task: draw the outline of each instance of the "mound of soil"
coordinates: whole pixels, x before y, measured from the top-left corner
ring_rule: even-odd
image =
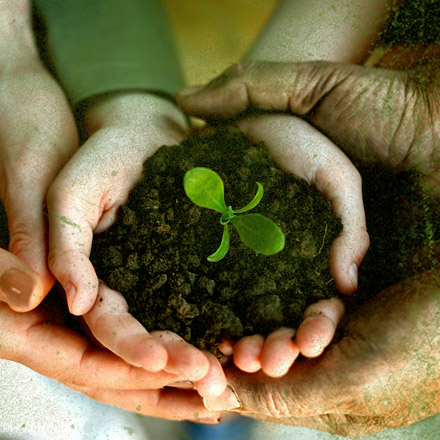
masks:
[[[119,210],[117,222],[107,231],[94,237],[91,259],[99,277],[124,295],[129,305],[129,310],[148,330],[163,329],[174,331],[196,346],[214,351],[222,336],[236,340],[245,335],[258,334],[266,335],[280,326],[298,327],[306,306],[320,299],[338,295],[328,269],[329,247],[342,228],[340,220],[333,217],[330,205],[318,191],[305,182],[278,169],[262,144],[251,144],[235,126],[219,128],[209,136],[190,136],[179,146],[163,146],[144,163],[143,180],[130,192],[128,203]],[[220,223],[220,213],[194,205],[185,194],[183,186],[184,173],[194,167],[209,167],[220,175],[224,183],[226,204],[238,209],[247,204],[255,195],[258,181],[263,185],[264,195],[260,203],[250,212],[263,214],[274,221],[284,232],[286,239],[285,248],[277,255],[267,256],[256,253],[241,242],[235,229],[230,226],[230,248],[225,258],[218,262],[207,262],[207,257],[217,249],[221,241],[223,227]]]
[[[143,179],[130,193],[128,203],[119,210],[117,222],[111,229],[94,237],[91,260],[99,276],[112,288],[122,292],[128,303],[130,312],[149,330],[166,329],[177,333],[190,343],[219,355],[215,347],[223,336],[237,341],[241,336],[259,333],[265,336],[280,326],[297,328],[308,305],[322,299],[338,295],[328,268],[329,249],[332,242],[342,229],[341,221],[333,217],[330,205],[319,192],[307,183],[278,169],[267,152],[263,143],[251,144],[235,126],[224,126],[209,135],[188,137],[180,146],[163,146],[144,163]],[[397,175],[356,164],[363,178],[363,196],[371,244],[360,270],[358,292],[346,300],[348,309],[355,307],[384,288],[417,272],[418,268],[413,264],[410,270],[400,263],[412,252],[440,238],[440,223],[433,207],[422,194],[416,175],[406,171]],[[230,226],[230,248],[225,258],[218,262],[207,262],[207,257],[217,249],[221,241],[223,227],[220,223],[220,213],[194,205],[185,194],[183,187],[184,173],[194,167],[207,167],[217,172],[224,182],[226,204],[237,210],[247,204],[255,195],[258,181],[263,185],[264,195],[260,203],[250,212],[263,214],[274,221],[286,235],[285,249],[273,256],[257,254],[241,242],[235,229]]]

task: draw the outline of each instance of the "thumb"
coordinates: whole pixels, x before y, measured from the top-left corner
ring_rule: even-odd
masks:
[[[19,312],[29,311],[36,307],[44,297],[44,289],[43,282],[35,271],[27,264],[15,255],[3,249],[0,249],[0,300],[6,302],[12,310]]]
[[[325,365],[321,358],[309,359],[294,364],[287,375],[281,378],[271,378],[260,372],[251,374],[242,372],[235,367],[229,367],[225,370],[228,383],[226,391],[219,396],[203,398],[206,408],[217,411],[232,410],[251,415],[255,414],[260,419],[276,419],[280,422],[284,419],[295,417],[311,417],[322,414],[345,412],[343,395],[344,385],[340,379],[341,375],[333,366],[335,362]]]
[[[286,63],[266,62],[254,62],[236,63],[205,86],[191,87],[181,90],[176,97],[177,103],[181,109],[190,114],[208,119],[231,118],[251,108],[266,111],[290,111],[299,115],[304,115],[313,109],[323,97],[339,84],[344,81],[357,69],[363,68],[355,65],[324,62]]]

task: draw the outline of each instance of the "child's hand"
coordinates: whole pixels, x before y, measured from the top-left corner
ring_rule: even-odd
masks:
[[[195,381],[201,394],[217,394],[225,388],[226,382],[219,363],[213,356],[204,354],[171,332],[156,332],[149,334],[127,311],[127,305],[121,294],[100,283],[89,258],[94,233],[103,231],[113,224],[118,207],[127,202],[129,191],[141,179],[143,162],[161,146],[180,143],[185,133],[186,121],[181,112],[171,103],[163,99],[147,93],[113,94],[102,99],[89,108],[85,115],[85,128],[89,136],[87,141],[65,166],[52,185],[48,194],[48,207],[50,223],[49,236],[50,241],[49,264],[52,272],[64,287],[70,311],[76,315],[84,315],[93,335],[106,347],[132,365],[141,366],[151,372],[165,371],[175,373],[178,381]],[[196,383],[204,378],[204,382]]]
[[[332,205],[335,217],[341,218],[344,230],[333,242],[330,252],[330,269],[338,290],[344,294],[352,294],[357,288],[357,270],[369,246],[369,239],[366,230],[365,216],[362,199],[361,178],[355,167],[340,149],[317,130],[304,121],[294,116],[286,115],[260,115],[244,118],[238,124],[246,136],[255,142],[264,141],[275,162],[285,171],[305,179],[320,190]],[[271,334],[265,341],[261,334],[243,338],[234,347],[234,362],[242,371],[255,372],[261,369],[270,376],[279,377],[287,372],[299,353],[307,357],[317,357],[332,340],[337,326],[344,313],[344,305],[339,298],[322,300],[308,307],[304,313],[304,320],[296,332],[292,329],[282,328]]]

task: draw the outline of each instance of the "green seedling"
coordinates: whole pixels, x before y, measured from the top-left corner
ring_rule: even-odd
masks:
[[[221,177],[211,169],[202,167],[194,167],[184,175],[184,189],[186,194],[193,203],[201,207],[212,209],[221,213],[220,224],[224,225],[222,240],[220,245],[216,252],[207,257],[208,261],[215,262],[224,258],[229,248],[229,234],[228,223],[230,222],[237,230],[240,238],[245,244],[256,252],[265,255],[272,255],[281,251],[285,244],[285,236],[279,227],[271,219],[259,214],[248,214],[236,216],[252,209],[257,206],[263,196],[263,186],[257,181],[258,191],[249,204],[240,209],[233,210],[231,206],[226,206],[224,198],[224,186]]]

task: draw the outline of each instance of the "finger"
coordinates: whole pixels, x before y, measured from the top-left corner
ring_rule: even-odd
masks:
[[[223,355],[227,356],[231,356],[233,354],[234,348],[234,344],[232,340],[227,339],[223,338],[221,343],[217,347],[219,351],[221,351]]]
[[[2,328],[0,334],[1,346],[3,344],[2,357],[22,364],[43,375],[62,382],[68,382],[82,386],[95,386],[100,388],[121,389],[160,388],[176,380],[177,376],[163,371],[156,373],[150,373],[141,368],[133,367],[109,351],[95,347],[87,340],[78,334],[61,326],[53,324],[42,313],[37,310],[22,314],[17,314],[9,309],[4,305],[0,304],[0,312],[2,316]]]
[[[240,128],[253,142],[264,141],[274,160],[281,169],[305,180],[318,189],[331,204],[335,217],[340,218],[343,225],[343,230],[340,236],[335,239],[330,251],[330,270],[339,291],[344,294],[353,293],[357,288],[357,277],[353,280],[353,265],[359,266],[369,246],[362,196],[361,178],[355,167],[344,153],[326,137],[306,122],[296,117],[285,115],[260,115],[242,119],[239,123]]]
[[[343,65],[327,62],[283,63],[267,62],[246,62],[233,65],[222,74],[206,85],[182,90],[177,94],[176,99],[180,108],[190,114],[204,118],[233,118],[249,108],[264,110],[291,111],[296,114],[302,115],[307,113],[327,94],[338,84],[346,79],[359,66]]]
[[[36,307],[44,298],[53,286],[55,279],[49,270],[47,263],[47,247],[46,224],[43,211],[44,197],[33,193],[32,189],[28,188],[24,189],[16,188],[17,192],[12,196],[7,196],[3,199],[8,221],[8,227],[10,239],[9,244],[9,251],[14,254],[28,264],[40,277],[43,288],[42,295],[32,298],[29,304],[22,303],[26,310],[30,310]]]
[[[156,331],[149,333],[128,311],[128,306],[121,293],[111,289],[101,282],[99,294],[96,305],[83,317],[96,338],[102,344],[130,364],[144,368],[149,371],[154,372],[164,370],[179,377],[179,380],[196,381],[205,377],[210,368],[210,362],[202,352],[184,340],[180,336],[168,331]]]
[[[185,340],[176,334],[169,331],[154,331],[149,334],[166,348],[168,355],[168,359],[165,371],[177,375],[179,381],[197,382],[207,375],[211,366],[210,362],[203,352],[185,341]]]
[[[6,302],[12,310],[19,312],[29,311],[33,309],[44,299],[45,289],[43,282],[36,272],[26,263],[15,255],[5,250],[0,248],[0,300]]]
[[[296,343],[292,339],[295,334],[295,330],[283,327],[271,333],[265,340],[261,356],[261,364],[263,372],[270,377],[282,377],[287,373],[299,354],[299,349]]]
[[[114,210],[126,201],[130,187],[140,173],[140,164],[135,162],[135,152],[127,152],[123,161],[119,156],[120,143],[130,144],[130,140],[125,139],[118,131],[113,137],[111,133],[96,134],[87,141],[63,169],[50,187],[47,197],[49,220],[49,268],[65,289],[70,312],[79,315],[87,313],[95,303],[99,286],[98,279],[89,258],[93,236],[93,230],[100,227],[101,218],[107,224],[111,220]],[[103,145],[113,148],[114,154],[108,154],[105,161],[99,156]],[[125,177],[126,170],[131,167],[132,175]],[[90,163],[95,165],[92,173],[90,169]]]
[[[274,378],[269,377],[262,371],[250,375],[233,367],[226,368],[226,375],[228,382],[228,388],[219,396],[212,396],[204,399],[205,406],[212,411],[218,411],[235,410],[246,415],[258,414],[258,418],[288,419],[292,416],[299,417],[312,417],[325,413],[342,412],[348,408],[345,402],[340,400],[340,387],[344,385],[339,380],[338,367],[337,363],[329,365],[325,363],[325,359],[321,357],[316,359],[309,359],[293,364],[289,371],[284,377]],[[341,408],[337,407],[341,403]]]
[[[128,311],[128,305],[121,293],[111,289],[102,282],[100,282],[99,294],[96,302],[93,308],[88,313],[83,316],[88,326],[97,340],[107,348],[133,366],[141,367],[151,372],[156,372],[162,370],[166,367],[168,359],[168,354],[166,349],[162,344],[149,334],[146,330]]]
[[[226,388],[227,384],[226,378],[224,372],[220,363],[216,357],[213,354],[206,351],[203,351],[208,360],[210,365],[208,373],[200,380],[194,383],[194,385],[201,397],[217,396],[223,393]]]
[[[228,365],[231,361],[233,357],[234,346],[234,342],[231,340],[223,338],[221,342],[217,347],[220,352],[221,352],[223,356],[221,360],[220,361],[221,365],[224,366]]]
[[[185,420],[199,423],[210,424],[216,424],[220,422],[220,414],[206,409],[197,393],[191,391],[172,389],[168,388],[160,390],[124,390],[102,389],[87,387],[81,387],[66,382],[65,385],[74,390],[85,394],[91,398],[102,403],[113,405],[126,410],[147,416],[152,416],[168,420],[179,421]]]
[[[340,298],[331,298],[329,299],[321,300],[311,305],[304,310],[303,320],[297,331],[295,342],[302,355],[311,358],[319,356],[330,343],[334,336],[337,326],[342,318],[345,310],[345,306]]]
[[[56,180],[48,192],[49,230],[49,245],[48,261],[50,269],[57,279],[62,285],[66,293],[69,310],[73,315],[82,315],[88,312],[95,303],[97,297],[99,285],[98,279],[89,258],[93,236],[94,221],[90,222],[85,212],[82,197],[75,197],[73,191],[67,190]]]
[[[241,370],[248,373],[253,373],[259,371],[261,368],[261,356],[264,344],[264,337],[260,335],[245,336],[237,342],[234,347],[234,352],[233,356],[234,364]]]

